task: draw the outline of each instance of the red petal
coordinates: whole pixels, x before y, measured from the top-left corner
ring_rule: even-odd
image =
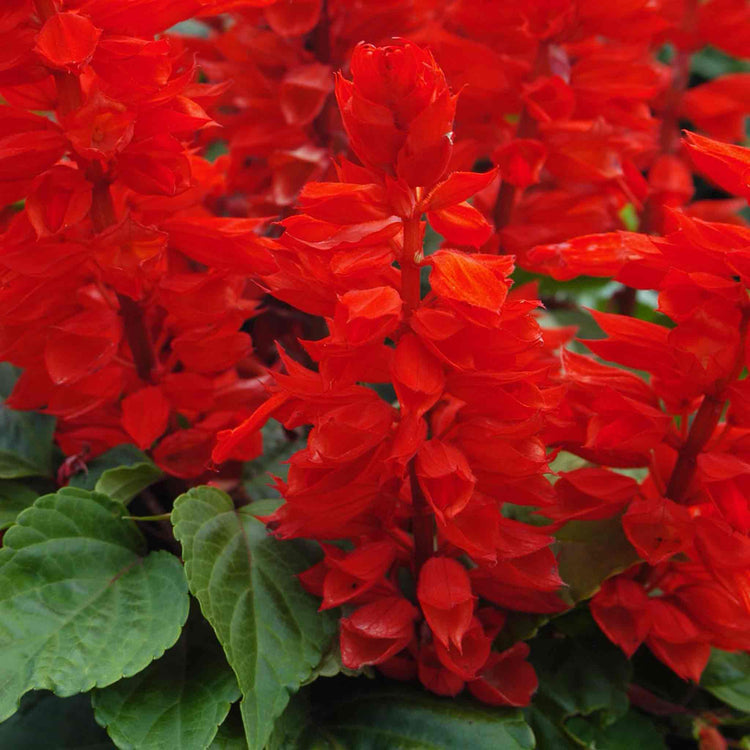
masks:
[[[51,16],[42,27],[36,39],[36,50],[42,57],[47,64],[53,67],[73,71],[78,69],[89,61],[93,55],[102,32],[92,24],[88,18],[75,12],[62,12]]]
[[[148,449],[166,430],[170,412],[170,406],[161,389],[155,386],[149,386],[127,396],[122,402],[122,423],[124,428],[134,440],[136,445],[142,449]]]
[[[484,244],[492,234],[492,228],[482,214],[470,204],[464,202],[442,209],[428,211],[427,218],[432,227],[450,243],[478,247]]]
[[[419,578],[417,594],[424,615],[436,638],[448,648],[451,641],[460,650],[463,637],[471,625],[476,597],[472,593],[470,580],[466,569],[459,563],[453,559],[441,557],[432,557],[423,565]]]

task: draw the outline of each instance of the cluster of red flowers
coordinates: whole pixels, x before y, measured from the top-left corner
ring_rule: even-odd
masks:
[[[0,107],[0,194],[3,205],[25,198],[22,210],[6,209],[0,241],[0,358],[25,368],[8,402],[15,408],[42,410],[59,417],[57,439],[66,454],[93,456],[113,446],[130,442],[153,450],[156,461],[174,476],[191,477],[204,472],[217,431],[233,423],[265,395],[257,381],[239,378],[237,366],[252,374],[250,337],[239,329],[257,307],[258,292],[247,279],[274,269],[273,261],[254,231],[260,220],[219,218],[212,213],[212,203],[224,193],[224,176],[190,148],[196,133],[213,122],[202,107],[218,94],[211,85],[195,83],[195,62],[165,39],[153,40],[154,34],[199,11],[207,2],[164,2],[15,0],[0,11],[0,93],[10,106]],[[53,113],[47,118],[30,110]]]
[[[207,21],[207,39],[185,40],[199,57],[203,71],[216,86],[229,83],[209,111],[225,130],[205,134],[227,140],[228,210],[259,215],[289,210],[306,181],[332,175],[331,152],[347,151],[346,135],[332,103],[331,71],[347,65],[353,47],[362,37],[377,44],[399,35],[429,45],[452,91],[461,92],[454,123],[453,170],[470,170],[481,160],[500,166],[501,175],[477,196],[476,204],[496,228],[483,250],[513,252],[522,265],[534,267],[525,252],[538,244],[556,242],[579,235],[622,229],[632,208],[642,215],[644,231],[660,231],[663,206],[685,205],[694,194],[689,168],[679,153],[678,120],[686,117],[717,138],[741,139],[750,76],[739,72],[687,90],[691,54],[707,43],[741,57],[750,47],[750,12],[743,0],[602,3],[597,0],[531,0],[522,4],[469,0],[383,0],[377,4],[347,0],[293,0],[260,8],[241,8],[230,18]],[[729,216],[738,208],[734,201],[709,201],[690,208],[696,215]],[[667,41],[674,48],[672,66],[659,62],[657,53]]]
[[[424,213],[430,225],[453,243],[477,247],[487,240],[492,228],[466,200],[493,180],[494,173],[446,172],[452,151],[451,131],[456,102],[431,54],[407,42],[387,47],[357,46],[351,61],[352,82],[339,76],[335,90],[351,145],[363,166],[341,160],[338,182],[308,183],[299,198],[304,214],[288,218],[275,255],[280,270],[265,279],[274,294],[298,308],[327,318],[329,336],[303,344],[316,367],[314,371],[285,358],[286,374],[277,374],[271,397],[246,423],[221,438],[213,457],[219,462],[244,453],[244,442],[271,415],[289,428],[312,424],[306,447],[291,458],[288,481],[279,485],[286,502],[269,521],[277,536],[346,541],[343,547],[324,544],[325,559],[301,577],[306,587],[323,598],[323,608],[345,606],[350,615],[341,620],[341,655],[347,668],[376,664],[386,673],[405,677],[416,675],[434,692],[455,695],[465,686],[484,700],[499,704],[525,705],[537,681],[524,657],[529,648],[521,642],[505,653],[491,652],[491,642],[504,623],[500,609],[478,607],[478,597],[506,609],[554,613],[566,607],[555,593],[561,585],[548,533],[503,516],[503,502],[536,506],[549,502],[546,450],[540,438],[541,416],[554,403],[556,390],[544,385],[550,362],[534,312],[538,301],[521,293],[508,296],[512,258],[444,249],[423,258]],[[364,384],[391,385],[397,397],[397,408]],[[419,610],[400,592],[404,574],[414,582]],[[430,293],[421,296],[421,271],[429,270]],[[471,559],[470,571],[458,559]]]
[[[590,608],[604,632],[630,655],[643,642],[681,677],[698,680],[712,647],[749,651],[750,574],[750,388],[743,376],[748,360],[750,232],[736,213],[750,195],[748,150],[694,134],[683,149],[677,123],[684,118],[715,139],[742,141],[750,73],[735,73],[688,89],[691,55],[707,43],[741,57],[750,55],[750,8],[744,0],[644,0],[604,4],[596,0],[451,0],[7,0],[0,12],[0,321],[0,358],[24,369],[8,403],[58,416],[57,442],[69,456],[91,457],[121,443],[136,443],[174,477],[196,478],[214,462],[252,459],[261,449],[259,428],[269,419],[312,430],[279,489],[286,502],[267,522],[278,537],[318,539],[326,555],[301,578],[326,608],[343,607],[339,642],[346,667],[371,665],[399,679],[417,677],[432,691],[453,696],[465,688],[491,704],[525,705],[537,684],[523,641],[502,653],[491,648],[511,611],[554,614],[568,607],[554,552],[554,533],[567,522],[618,518],[642,562],[603,583]],[[565,280],[581,275],[614,277],[629,289],[655,290],[669,326],[601,312],[594,317],[608,337],[587,343],[593,353],[617,367],[559,348],[573,333],[541,327],[534,288],[510,288],[515,259],[523,266]],[[254,357],[244,323],[260,311],[265,294],[327,324],[327,334],[264,364]],[[700,173],[737,198],[694,202],[692,162]],[[562,449],[589,464],[548,481],[548,459]],[[173,24],[199,15],[202,36],[182,36]],[[441,249],[424,257],[427,228],[444,238]],[[521,523],[516,505],[539,510],[539,524]],[[658,61],[665,42],[671,45],[671,62]],[[283,235],[266,227],[280,215]],[[621,231],[636,219],[643,234]],[[223,140],[229,153],[209,161]]]
[[[604,269],[619,266],[615,277],[633,288],[658,290],[659,311],[669,318],[669,326],[606,313],[593,313],[607,337],[584,343],[600,358],[649,374],[649,382],[633,373],[566,352],[562,377],[567,393],[546,437],[549,445],[561,446],[597,465],[649,470],[641,484],[608,468],[584,468],[564,474],[555,486],[559,500],[553,511],[542,511],[559,523],[574,519],[604,519],[621,513],[624,531],[644,563],[605,583],[590,607],[604,632],[630,655],[643,642],[681,677],[698,681],[713,646],[733,651],[750,649],[750,503],[750,381],[740,376],[748,365],[748,324],[750,320],[750,231],[746,226],[708,222],[676,213],[671,217],[677,228],[662,238],[621,238],[615,253],[610,236],[587,237],[584,267],[589,274],[600,256]],[[691,135],[686,145],[700,171],[723,188],[750,199],[750,150]],[[581,251],[574,241],[569,251],[554,248],[568,275],[575,273]]]

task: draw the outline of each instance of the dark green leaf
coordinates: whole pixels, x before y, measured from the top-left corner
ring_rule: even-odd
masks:
[[[164,474],[154,463],[149,460],[127,466],[121,466],[104,471],[94,487],[96,491],[105,494],[118,501],[126,504],[142,491],[162,478]]]
[[[440,698],[420,689],[377,680],[338,678],[319,681],[296,696],[280,720],[268,746],[269,750],[440,750],[530,750],[535,747],[533,734],[520,711],[486,706],[468,698]]]
[[[81,472],[73,476],[69,481],[69,486],[90,490],[94,490],[97,484],[104,474],[112,470],[120,470],[127,467],[136,467],[142,464],[149,464],[153,465],[146,454],[133,445],[125,444],[116,447],[92,460],[87,466],[87,471]]]
[[[536,670],[539,680],[539,687],[528,717],[540,739],[539,746],[542,750],[555,750],[571,746],[575,738],[568,728],[568,721],[574,717],[584,717],[596,727],[604,728],[614,723],[628,711],[627,687],[631,671],[630,664],[620,650],[594,630],[587,613],[576,611],[561,618],[545,633],[547,637],[534,639],[531,643],[530,661]],[[571,637],[558,637],[566,631],[576,634]],[[559,737],[566,737],[566,745],[560,741]]]
[[[635,710],[630,710],[625,716],[610,725],[603,727],[583,717],[573,717],[566,724],[566,729],[582,745],[593,750],[668,750],[664,738],[654,723],[644,715]]]
[[[630,567],[639,560],[637,553],[627,539],[622,529],[620,517],[599,521],[574,521],[567,524],[556,533],[560,575],[567,585],[573,604],[590,597],[597,591],[604,580]]]
[[[301,440],[293,439],[280,423],[272,420],[263,427],[263,455],[252,461],[246,462],[243,468],[243,486],[252,500],[281,498],[279,494],[273,485],[272,475],[285,479],[288,473],[287,459],[302,447]]]
[[[301,588],[296,575],[314,563],[306,544],[279,541],[267,535],[264,525],[245,508],[236,510],[227,494],[213,488],[202,487],[193,489],[176,500],[172,514],[176,538],[181,542],[190,589],[200,602],[203,613],[213,627],[237,676],[243,696],[242,715],[250,748],[263,748],[270,734],[275,720],[284,710],[291,695],[310,675],[327,649],[335,629],[336,614],[317,612],[318,602]]]
[[[4,399],[9,395],[19,371],[4,363],[0,367],[0,393],[3,399],[0,403],[0,479],[14,479],[35,476],[49,476],[52,472],[53,435],[55,427],[55,420],[52,416],[29,412],[16,411],[5,406]]]
[[[708,80],[731,73],[740,72],[745,72],[750,70],[750,64],[745,60],[741,60],[733,57],[713,47],[708,46],[691,56],[691,71]]]
[[[211,629],[197,610],[188,622],[177,644],[137,675],[95,692],[92,699],[97,718],[121,750],[141,748],[152,750],[187,750],[206,748],[211,742],[219,726],[227,716],[231,703],[240,698],[237,682]]]
[[[738,652],[734,653],[714,649],[708,664],[701,677],[701,685],[718,698],[732,707],[750,713],[750,654]]]
[[[233,704],[228,716],[219,728],[217,733],[213,741],[209,747],[209,750],[247,750],[248,747],[243,726],[241,713],[237,704]]]
[[[12,481],[0,480],[0,530],[7,528],[13,523],[20,512],[31,506],[38,496],[36,492],[20,483]]]
[[[102,495],[67,487],[53,495],[43,496],[18,516],[16,524],[6,532],[0,558],[0,719],[15,712],[19,698],[30,689],[48,689],[63,697],[110,684],[124,677],[136,674],[175,642],[187,615],[188,599],[184,573],[178,559],[164,551],[147,554],[143,538],[133,523],[122,519],[125,506]]]
[[[26,695],[22,701],[18,712],[4,722],[0,724],[0,747],[10,750],[111,750],[114,746],[103,729],[95,722],[89,696],[84,694],[64,699],[47,692],[34,692]]]

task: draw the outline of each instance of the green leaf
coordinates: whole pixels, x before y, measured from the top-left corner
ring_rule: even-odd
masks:
[[[638,561],[638,554],[627,539],[622,529],[620,517],[599,521],[572,521],[565,525],[556,533],[559,571],[562,578],[568,586],[568,590],[573,603],[589,598],[598,590],[604,580],[630,567]]]
[[[567,630],[574,633],[573,637],[539,637],[531,642],[530,661],[539,678],[539,687],[529,714],[529,720],[540,739],[539,748],[543,750],[556,750],[573,746],[575,737],[569,726],[569,720],[575,717],[584,717],[596,727],[603,728],[613,724],[627,712],[629,703],[626,692],[631,673],[630,664],[621,651],[600,634],[587,627],[585,623],[591,624],[587,613],[575,611],[555,621],[556,636]]]
[[[527,720],[533,731],[536,741],[536,750],[580,750],[580,744],[576,742],[566,733],[561,725],[561,721],[554,709],[546,711],[542,701],[535,700],[534,704],[523,710]]]
[[[121,466],[104,471],[95,486],[95,491],[103,493],[124,504],[128,503],[142,491],[162,478],[165,474],[152,462],[149,460],[133,464],[129,466]]]
[[[442,698],[418,689],[378,680],[341,678],[319,681],[296,696],[278,723],[267,750],[321,750],[325,748],[355,750],[454,750],[461,748],[476,750],[530,750],[535,746],[533,734],[520,711],[486,706],[467,698]]]
[[[21,702],[19,711],[0,725],[0,747],[10,750],[111,750],[114,746],[103,729],[95,722],[89,696],[84,694],[64,699],[47,692],[34,692],[26,695]]]
[[[247,750],[248,747],[243,726],[241,713],[237,704],[234,704],[231,709],[227,717],[220,727],[213,741],[209,747],[209,750]]]
[[[14,479],[35,476],[49,476],[52,472],[53,435],[55,427],[55,420],[52,416],[29,412],[16,411],[5,406],[4,401],[8,396],[18,375],[18,370],[4,363],[0,367],[0,394],[4,400],[0,402],[0,479]]]
[[[290,435],[279,422],[271,420],[263,428],[263,454],[256,459],[245,463],[243,467],[243,486],[252,500],[281,498],[272,483],[271,475],[286,479],[288,472],[288,466],[285,462],[304,445],[297,439],[290,439]]]
[[[691,72],[695,73],[708,80],[731,73],[740,72],[745,72],[750,70],[750,64],[745,60],[735,58],[713,47],[708,46],[698,51],[691,58]]]
[[[135,748],[148,748],[152,750],[185,750],[208,747],[234,701],[240,697],[237,682],[212,631],[198,611],[188,621],[177,644],[137,675],[93,693],[92,700],[98,722],[106,728],[120,750]]]
[[[15,522],[16,518],[21,511],[31,506],[38,496],[36,492],[22,484],[17,482],[0,480],[0,530],[6,529]]]
[[[87,470],[77,474],[70,478],[69,486],[90,490],[94,490],[101,479],[112,470],[117,471],[127,468],[136,468],[144,464],[154,466],[146,454],[133,445],[125,444],[111,449],[90,462],[87,466]],[[105,481],[116,486],[112,480],[108,479]],[[115,477],[122,476],[115,473]]]
[[[631,709],[625,716],[610,725],[603,727],[583,717],[574,717],[566,723],[566,729],[583,746],[592,750],[667,750],[664,738],[654,723],[644,715],[637,711]],[[540,744],[539,750],[544,750]]]
[[[213,627],[237,676],[243,696],[241,709],[249,746],[254,749],[264,747],[276,719],[286,707],[290,696],[309,676],[327,649],[336,625],[335,614],[317,612],[318,602],[301,588],[296,575],[314,563],[309,546],[302,543],[280,541],[268,536],[262,523],[245,509],[234,510],[232,501],[225,493],[210,487],[193,488],[176,500],[172,514],[176,538],[181,542],[190,591],[198,598],[204,615]]]
[[[750,654],[739,652],[734,653],[713,649],[707,666],[701,678],[701,686],[732,707],[745,712],[750,712]]]
[[[637,232],[640,225],[640,218],[636,209],[633,203],[627,203],[619,210],[618,214],[626,230],[632,232]]]
[[[186,579],[178,559],[165,551],[146,554],[145,541],[133,523],[122,519],[125,506],[102,495],[66,487],[55,494],[43,496],[18,516],[16,524],[6,532],[0,560],[0,721],[14,713],[19,698],[30,689],[49,689],[63,697],[111,684],[125,676],[136,674],[176,641],[188,611]]]

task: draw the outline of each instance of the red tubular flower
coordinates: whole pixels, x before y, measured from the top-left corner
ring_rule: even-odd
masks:
[[[364,665],[375,664],[385,661],[403,649],[412,640],[417,611],[407,600],[400,597],[386,597],[361,607],[350,617],[342,620],[340,633],[342,662],[347,668],[356,669]]]
[[[501,653],[491,654],[486,666],[478,679],[470,682],[468,686],[471,693],[480,700],[491,705],[506,706],[524,706],[528,704],[538,685],[537,677],[532,667],[525,660],[530,650],[526,643],[520,642],[511,648]]]
[[[420,572],[417,594],[423,613],[436,638],[447,649],[452,643],[460,652],[463,639],[471,624],[476,596],[472,595],[469,577],[465,569],[457,562],[448,558],[432,557],[425,563]]]

